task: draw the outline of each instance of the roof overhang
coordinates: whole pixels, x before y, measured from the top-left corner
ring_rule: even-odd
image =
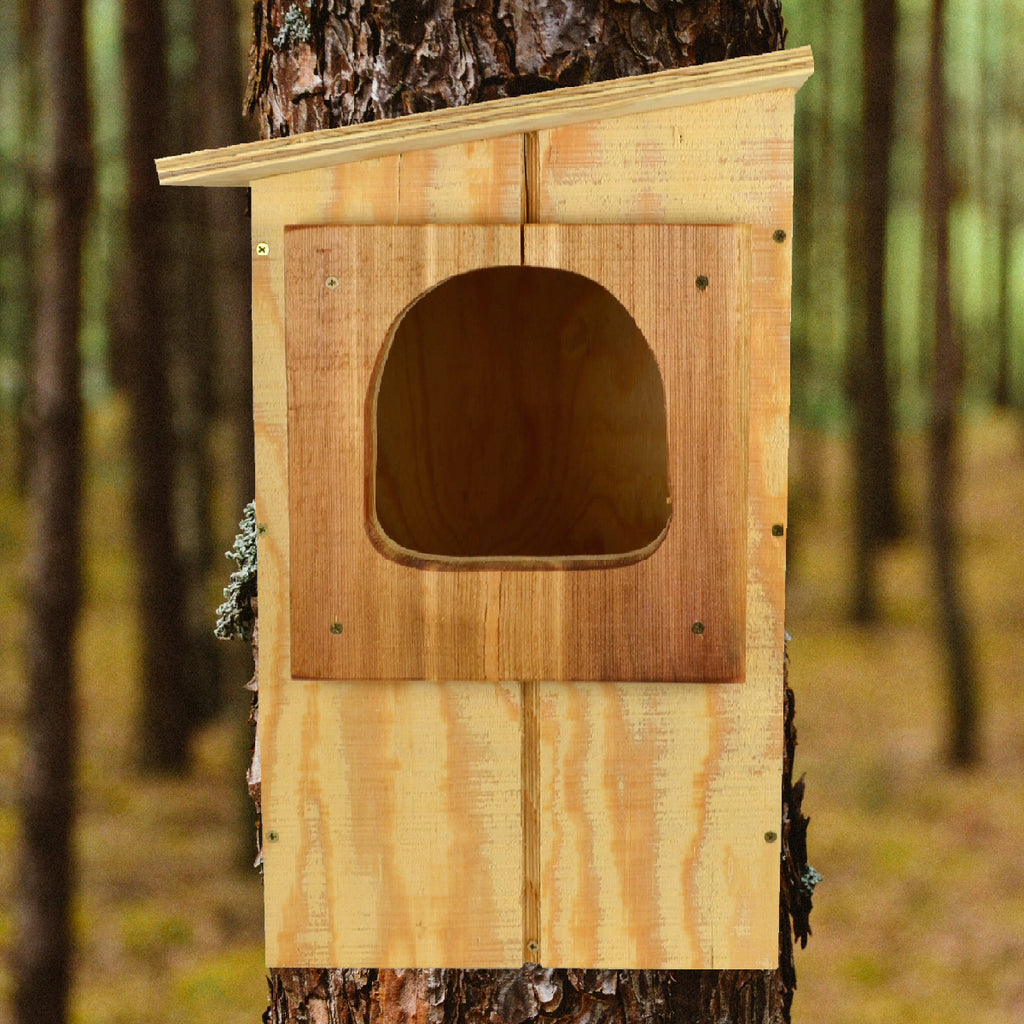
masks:
[[[255,180],[281,174],[472,141],[541,130],[768,91],[799,88],[813,72],[813,60],[809,46],[574,87],[416,114],[157,159],[156,164],[161,185],[249,186]]]

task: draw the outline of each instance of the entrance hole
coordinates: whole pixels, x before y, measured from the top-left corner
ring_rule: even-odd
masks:
[[[371,533],[387,556],[413,564],[438,563],[455,568],[497,564],[518,567],[626,564],[650,555],[664,534],[670,517],[665,394],[655,356],[629,313],[611,293],[588,278],[564,270],[507,266],[476,270],[446,280],[413,302],[396,324],[375,375],[368,410],[370,437],[368,476]]]

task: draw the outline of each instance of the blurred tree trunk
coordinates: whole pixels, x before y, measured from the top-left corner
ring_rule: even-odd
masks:
[[[945,0],[933,0],[928,73],[928,121],[925,182],[926,221],[932,226],[934,263],[925,269],[934,279],[934,360],[932,417],[930,433],[929,525],[940,611],[940,626],[947,656],[952,716],[949,755],[953,763],[966,766],[977,759],[977,683],[972,641],[960,583],[959,547],[955,524],[955,485],[957,469],[958,407],[963,370],[963,355],[954,329],[950,288],[949,221],[951,194],[947,146],[947,101],[944,80]]]
[[[262,136],[271,137],[653,71],[783,48],[784,34],[779,0],[739,0],[699,4],[629,0],[525,0],[514,5],[481,0],[440,0],[425,19],[410,4],[338,5],[322,0],[285,6],[270,0],[256,0],[248,106],[258,114]],[[801,870],[795,872],[791,903],[780,911],[780,970],[752,972],[610,971],[551,970],[529,964],[517,970],[274,969],[271,973],[271,1003],[266,1020],[279,1024],[318,1019],[383,1024],[416,1019],[438,1023],[496,1020],[516,1024],[541,1017],[550,1021],[691,1022],[695,1024],[778,1024],[788,1020],[793,990],[792,934],[805,941],[808,897]],[[787,788],[788,814],[782,836],[804,835],[798,795]]]
[[[889,210],[889,170],[892,145],[896,70],[897,0],[864,0],[862,7],[862,90],[860,202],[854,205],[851,260],[862,316],[857,316],[847,373],[854,412],[855,557],[852,610],[855,620],[867,622],[877,617],[876,557],[879,547],[898,538],[901,529],[897,483],[897,466],[885,320],[886,241]]]
[[[140,760],[143,767],[162,772],[182,772],[188,765],[188,743],[194,724],[190,651],[185,620],[186,583],[174,525],[175,440],[169,375],[168,292],[166,280],[174,263],[169,248],[167,197],[158,185],[153,159],[167,150],[163,141],[168,119],[166,45],[162,0],[122,0],[126,116],[127,234],[116,324],[118,346],[131,405],[130,443],[133,473],[133,513],[138,579],[142,693],[140,731]]]
[[[81,595],[81,471],[83,463],[79,344],[82,252],[93,187],[93,175],[82,0],[41,0],[36,9],[38,38],[35,68],[46,68],[39,90],[44,103],[42,125],[46,140],[37,183],[39,205],[36,305],[29,390],[31,442],[29,481],[30,546],[27,561],[25,764],[21,795],[21,837],[17,936],[13,961],[15,1019],[21,1024],[61,1024],[66,1018],[72,966],[71,902],[73,886],[74,773],[77,750],[74,649]]]
[[[211,279],[217,402],[226,419],[231,453],[231,478],[227,506],[242,509],[252,498],[255,490],[254,473],[250,309],[249,234],[247,220],[247,196],[238,189],[211,188],[199,190],[204,207],[205,235],[203,266],[212,268]],[[197,48],[197,81],[204,116],[196,119],[196,147],[216,148],[245,140],[243,112],[244,63],[239,41],[238,7],[234,0],[193,0]]]

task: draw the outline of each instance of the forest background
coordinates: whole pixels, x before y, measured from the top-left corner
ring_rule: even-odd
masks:
[[[1014,0],[900,0],[896,23],[885,19],[893,4],[785,1],[789,45],[812,44],[818,72],[797,96],[797,127],[788,629],[800,740],[796,773],[807,772],[811,862],[821,873],[809,947],[798,955],[797,1022],[1024,1022],[1024,886],[1019,837],[1024,820],[1024,719],[1019,700],[1024,660],[1024,547],[1018,539],[1024,500],[1024,252],[1023,11]],[[254,137],[241,119],[250,5],[182,0],[124,5],[164,15],[163,30],[124,35],[118,0],[87,0],[86,32],[95,182],[85,241],[81,345],[85,427],[84,605],[78,633],[73,1021],[256,1021],[264,1006],[261,899],[245,785],[249,660],[243,644],[218,644],[211,634],[241,506],[252,496],[247,321],[248,237],[242,196],[164,189],[163,227],[148,234],[150,278],[138,279],[137,170],[157,156]],[[38,262],[42,68],[34,56],[33,3],[2,0],[0,13],[0,385],[0,1021],[6,1021],[15,988],[20,785],[27,717],[24,554],[29,542],[26,488],[32,418],[25,415]],[[868,214],[887,95],[893,105],[883,249]],[[932,18],[942,9],[943,137],[936,148]],[[167,351],[146,349],[131,312],[154,299]],[[872,488],[892,470],[893,517]],[[891,28],[895,60],[892,82],[878,61]],[[873,313],[870,281],[884,283],[883,320]],[[875,432],[891,416],[892,460],[878,469],[888,442]],[[219,38],[238,61],[209,60]],[[948,190],[937,172],[936,152],[948,156]],[[952,535],[935,522],[948,497]],[[166,393],[150,371],[166,357]]]

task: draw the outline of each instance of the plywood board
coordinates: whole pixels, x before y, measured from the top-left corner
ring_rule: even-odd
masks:
[[[692,107],[540,133],[529,147],[529,208],[539,222],[739,221],[751,224],[751,327],[749,395],[745,682],[737,687],[540,684],[539,690],[540,955],[543,962],[584,964],[589,967],[768,968],[777,965],[779,849],[765,837],[779,832],[785,544],[772,528],[786,523],[793,92],[784,90]]]
[[[257,183],[253,189],[254,416],[256,429],[260,592],[260,714],[258,734],[262,772],[267,964],[276,966],[323,965],[409,966],[410,962],[493,968],[522,960],[524,953],[521,770],[521,699],[517,687],[438,682],[405,688],[374,682],[370,694],[359,681],[307,684],[294,679],[290,667],[288,455],[285,338],[284,234],[286,224],[325,223],[519,222],[523,192],[522,140],[505,139],[312,171]],[[342,865],[354,866],[361,887],[381,885],[370,915],[352,903],[350,879]],[[430,782],[419,811],[409,812],[407,802],[421,778]],[[461,864],[456,877],[436,868],[441,851]],[[379,799],[361,799],[358,789],[365,782]],[[404,810],[405,825],[395,823],[395,809]]]
[[[289,231],[286,252],[289,381],[292,671],[298,678],[735,681],[743,675],[746,472],[745,349],[748,322],[747,232],[741,226],[311,227]],[[457,272],[519,262],[521,249],[527,267],[563,268],[602,286],[630,312],[659,368],[667,413],[668,528],[631,557],[510,552],[457,558],[401,548],[373,527],[377,421],[374,376],[387,357],[389,333],[410,303]],[[416,349],[397,407],[418,410],[409,426],[425,467],[401,467],[423,478],[417,491],[429,519],[438,505],[438,467],[457,459],[433,457],[429,423],[447,416],[457,404],[456,440],[471,435],[468,447],[456,447],[463,462],[482,443],[504,393],[488,363],[508,357],[498,372],[520,381],[508,437],[499,429],[490,463],[458,482],[455,498],[513,474],[513,485],[502,503],[485,503],[487,526],[522,519],[519,502],[530,502],[534,479],[538,509],[525,516],[525,522],[557,518],[563,491],[574,523],[595,505],[600,513],[614,500],[597,476],[611,471],[622,429],[608,430],[607,458],[589,461],[589,479],[548,456],[546,430],[578,415],[590,403],[590,418],[570,432],[591,446],[601,437],[611,390],[630,387],[630,362],[587,365],[597,325],[573,312],[562,332],[576,353],[560,351],[562,378],[546,390],[522,359],[531,344],[511,335],[501,351],[477,363],[441,333],[438,346]],[[447,379],[472,363],[464,394],[449,390]],[[534,311],[518,306],[514,317],[528,336]],[[465,316],[453,316],[444,329],[463,332]],[[525,461],[522,485],[515,483],[514,461]],[[424,370],[428,349],[440,368]],[[555,345],[541,347],[550,363]],[[525,445],[525,459],[509,455]],[[427,416],[437,404],[446,415]]]
[[[584,967],[769,968],[777,963],[778,847],[764,837],[779,828],[785,542],[771,529],[786,522],[793,87],[614,121],[327,167],[255,183],[253,196],[254,273],[254,332],[261,610],[261,722],[265,829],[279,835],[265,846],[268,964],[513,967],[525,960]],[[301,681],[292,673],[289,563],[288,428],[285,381],[284,228],[288,224],[405,223],[519,224],[523,210],[542,222],[751,224],[749,423],[747,450],[745,672],[744,684],[540,683]],[[434,779],[446,798],[433,802],[414,828],[426,845],[434,828],[455,829],[454,850],[481,850],[467,884],[488,895],[473,905],[471,926],[447,914],[450,883],[396,835],[389,799],[349,805],[347,782],[366,743],[346,724],[364,718],[402,758],[376,762],[377,792],[413,786],[415,777]],[[373,925],[353,935],[334,907],[362,913],[346,901],[346,876],[335,865],[360,863],[356,835],[370,840],[404,902],[373,909]],[[407,713],[424,736],[445,737],[428,751],[403,729]],[[440,754],[463,743],[476,752],[471,759]],[[423,908],[423,930],[409,927],[410,907]],[[462,930],[478,926],[485,943],[467,942]],[[395,698],[385,713],[366,691]],[[520,779],[520,810],[504,780]],[[399,940],[390,950],[390,921]]]

